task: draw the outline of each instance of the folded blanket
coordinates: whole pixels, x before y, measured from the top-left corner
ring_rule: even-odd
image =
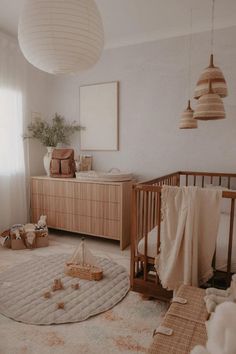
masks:
[[[220,204],[222,196],[222,191],[218,190],[195,187],[181,187],[163,186],[162,191],[162,216],[163,220],[161,224],[161,246],[160,253],[156,261],[158,273],[163,287],[173,291],[181,284],[196,286],[200,285],[206,281],[214,274],[211,265],[215,249],[220,216]]]

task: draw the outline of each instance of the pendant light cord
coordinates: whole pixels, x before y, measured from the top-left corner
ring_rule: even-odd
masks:
[[[212,7],[211,22],[211,54],[215,54],[213,53],[214,47],[214,30],[215,14],[215,0],[212,0]]]
[[[189,44],[189,55],[188,72],[188,96],[190,100],[191,94],[191,72],[192,56],[192,21],[192,7],[191,5],[190,14],[190,27]]]

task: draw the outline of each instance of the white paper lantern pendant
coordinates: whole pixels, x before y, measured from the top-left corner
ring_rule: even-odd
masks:
[[[104,44],[104,39],[103,26],[100,14],[94,0],[26,0],[20,18],[18,28],[18,38],[20,47],[26,59],[34,66],[46,72],[54,74],[75,73],[90,68],[99,60]]]

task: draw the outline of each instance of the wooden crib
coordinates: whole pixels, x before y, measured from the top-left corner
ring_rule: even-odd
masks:
[[[232,192],[232,189],[236,189],[236,174],[200,172],[190,172],[182,171],[169,174],[165,176],[148,181],[136,184],[133,188],[132,215],[131,263],[131,289],[138,292],[164,300],[169,300],[172,296],[172,292],[164,290],[160,283],[154,267],[154,257],[148,254],[149,233],[157,226],[155,250],[151,250],[157,255],[159,253],[160,243],[161,221],[161,195],[162,185],[179,186],[191,186],[209,187],[209,185],[220,186],[225,187],[222,193],[223,198],[231,199],[229,214],[228,230],[224,236],[228,238],[227,243],[227,266],[225,271],[220,271],[216,269],[216,256],[214,256],[212,263],[214,271],[214,275],[211,285],[217,286],[216,281],[217,277],[221,279],[221,285],[223,278],[224,287],[229,286],[231,278],[231,268],[234,221],[234,214],[236,194],[236,190]],[[141,242],[143,247],[140,253],[140,246]]]

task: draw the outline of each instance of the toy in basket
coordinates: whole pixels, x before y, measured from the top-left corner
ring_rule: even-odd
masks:
[[[103,271],[101,267],[99,267],[96,261],[96,258],[87,247],[85,244],[84,238],[82,238],[82,240],[79,246],[75,251],[70,260],[66,263],[65,268],[65,273],[70,276],[75,277],[77,277],[88,280],[94,280],[98,281],[102,279],[103,277]]]
[[[42,214],[39,219],[37,224],[33,224],[29,223],[24,225],[22,224],[14,224],[11,228],[0,233],[0,244],[4,247],[13,248],[11,249],[18,250],[27,248],[31,249],[41,247],[45,247],[49,245],[48,236],[48,229],[46,224],[46,220],[47,216]]]

